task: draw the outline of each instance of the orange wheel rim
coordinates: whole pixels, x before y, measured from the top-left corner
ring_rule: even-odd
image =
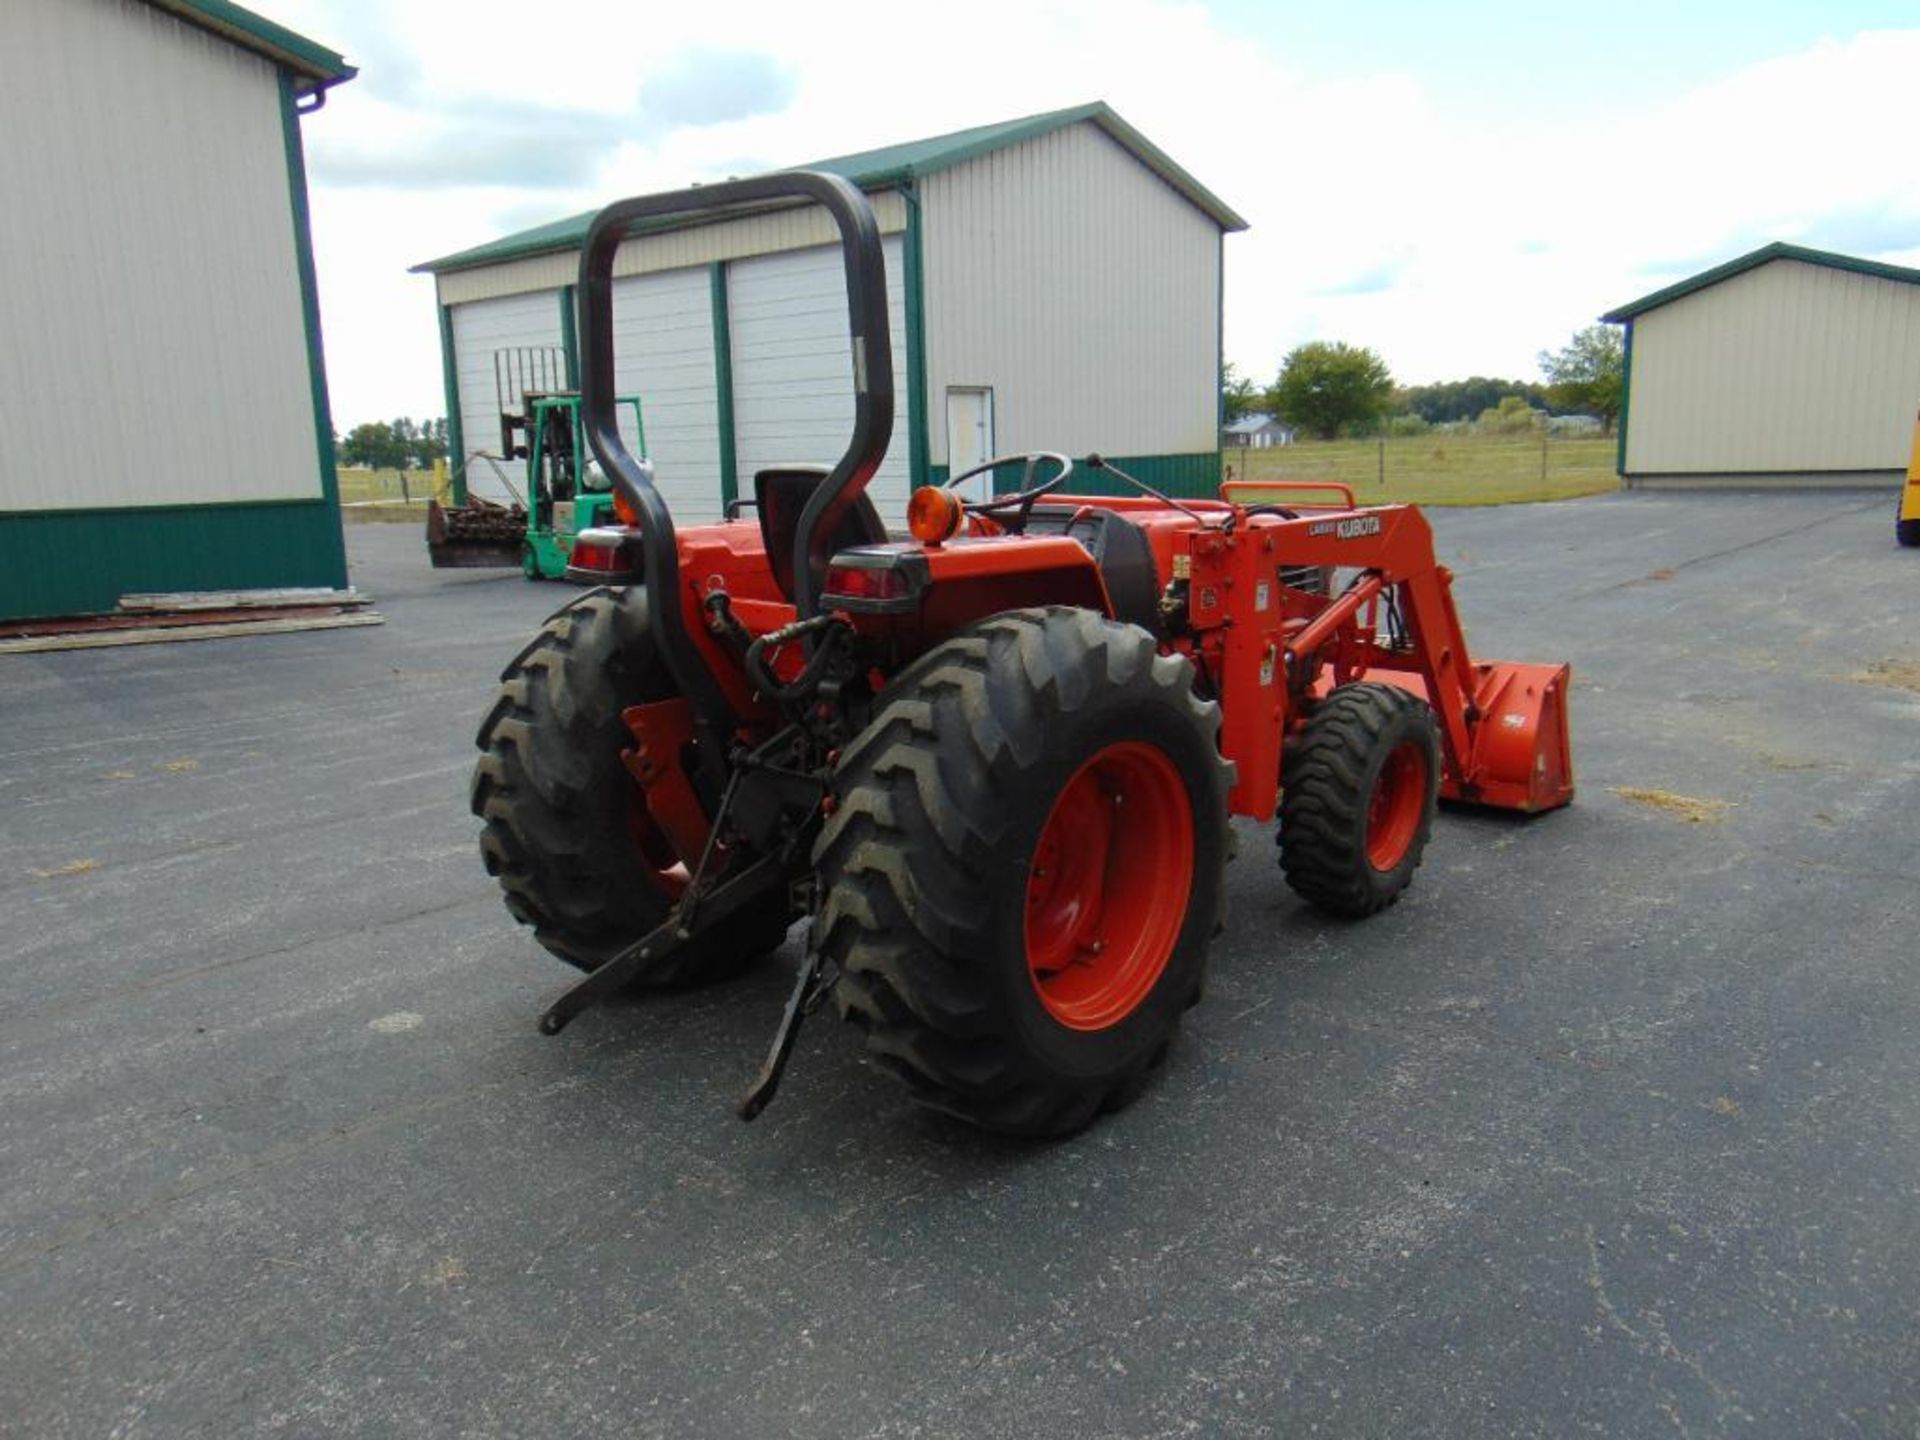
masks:
[[[1071,1030],[1096,1031],[1115,1027],[1140,1007],[1165,972],[1182,929],[1192,888],[1194,823],[1187,790],[1175,766],[1162,750],[1142,742],[1121,742],[1104,747],[1077,769],[1057,796],[1039,836],[1027,877],[1024,939],[1031,981],[1048,1015]]]
[[[1428,784],[1428,759],[1423,749],[1414,741],[1404,740],[1388,753],[1369,801],[1366,838],[1367,859],[1376,871],[1391,871],[1401,863],[1412,844],[1425,809]]]

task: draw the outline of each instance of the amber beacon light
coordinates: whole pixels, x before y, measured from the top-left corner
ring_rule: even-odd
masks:
[[[960,499],[950,491],[938,486],[929,485],[918,488],[911,497],[908,510],[909,529],[914,538],[928,545],[937,545],[957,534],[964,520],[964,508]]]

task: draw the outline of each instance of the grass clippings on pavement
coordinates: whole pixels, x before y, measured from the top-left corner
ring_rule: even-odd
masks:
[[[1866,669],[1846,677],[1854,683],[1900,689],[1920,694],[1920,664],[1910,660],[1888,659],[1870,663]]]
[[[1731,807],[1731,802],[1710,798],[1689,796],[1661,789],[1626,786],[1611,787],[1613,793],[1630,802],[1671,816],[1691,824],[1718,823]]]

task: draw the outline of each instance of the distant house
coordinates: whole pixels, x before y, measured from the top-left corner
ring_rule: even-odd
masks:
[[[1550,434],[1558,436],[1579,437],[1599,436],[1604,430],[1604,423],[1599,417],[1583,414],[1549,416],[1546,422],[1546,427]]]
[[[1254,413],[1225,426],[1222,433],[1224,446],[1244,448],[1265,448],[1293,444],[1296,438],[1296,431],[1271,415],[1264,413]]]

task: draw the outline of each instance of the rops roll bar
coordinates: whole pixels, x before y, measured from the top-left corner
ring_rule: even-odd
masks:
[[[840,177],[818,172],[793,171],[613,202],[591,224],[581,257],[578,290],[582,328],[582,406],[589,445],[639,519],[650,626],[659,655],[704,724],[717,739],[732,732],[737,720],[721,686],[686,631],[673,520],[653,481],[652,466],[629,453],[620,434],[615,407],[612,269],[618,246],[644,221],[673,217],[709,216],[787,199],[820,204],[838,228],[846,279],[855,405],[853,430],[844,455],[807,501],[794,541],[794,600],[801,620],[815,616],[829,558],[825,546],[878,467],[891,437],[894,409],[893,376],[881,241],[871,207],[860,189]]]

